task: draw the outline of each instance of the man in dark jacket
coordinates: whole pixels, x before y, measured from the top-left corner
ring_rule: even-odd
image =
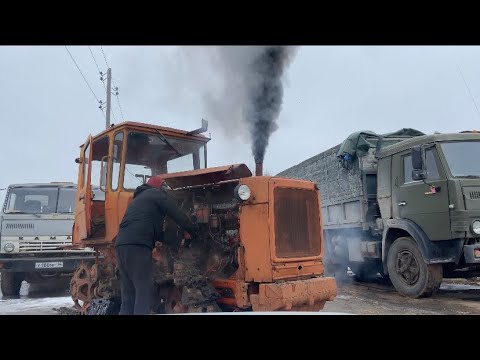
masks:
[[[121,223],[115,244],[118,268],[120,273],[122,301],[120,315],[143,314],[151,314],[151,302],[153,294],[153,273],[152,252],[156,241],[162,238],[162,229],[165,216],[169,217],[193,237],[197,236],[197,225],[192,223],[190,219],[178,208],[176,203],[165,191],[165,180],[158,176],[150,178],[147,183],[137,187],[134,193],[133,200],[128,207]]]

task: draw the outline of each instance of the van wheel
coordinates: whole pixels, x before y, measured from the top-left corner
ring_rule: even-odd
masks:
[[[394,241],[387,256],[387,266],[390,279],[395,288],[401,295],[414,298],[425,297],[429,297],[436,293],[440,286],[443,278],[443,269],[442,264],[426,264],[419,250],[415,241],[410,237],[401,237]]]
[[[21,285],[24,277],[23,273],[10,272],[2,271],[1,274],[1,279],[0,281],[1,285],[1,289],[3,296],[18,296],[20,292]]]

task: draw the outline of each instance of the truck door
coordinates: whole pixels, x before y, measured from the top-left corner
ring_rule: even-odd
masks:
[[[445,240],[451,238],[450,225],[449,203],[446,174],[439,160],[437,152],[433,145],[425,149],[427,177],[424,181],[413,181],[412,176],[411,150],[393,156],[394,165],[393,180],[394,187],[393,191],[397,192],[396,201],[393,205],[396,209],[395,214],[402,219],[408,219],[419,225],[429,238],[431,240]]]
[[[81,159],[82,163],[82,176],[81,181],[78,185],[79,190],[78,193],[78,197],[76,205],[77,209],[75,221],[75,226],[78,230],[80,240],[85,239],[91,235],[91,203],[92,199],[91,182],[92,156],[92,138],[90,135],[83,147],[83,155]]]

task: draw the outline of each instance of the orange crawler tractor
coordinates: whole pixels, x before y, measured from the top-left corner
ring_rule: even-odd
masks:
[[[156,297],[154,313],[237,311],[317,311],[336,296],[336,284],[334,278],[324,277],[322,232],[319,193],[313,182],[261,175],[261,164],[257,164],[257,176],[253,176],[247,166],[242,164],[207,168],[207,138],[201,134],[206,131],[207,123],[203,121],[201,129],[189,132],[141,123],[125,122],[109,128],[94,137],[90,136],[80,150],[78,180],[73,237],[74,246],[95,248],[97,255],[94,263],[81,263],[71,280],[71,293],[74,301],[82,313],[116,313],[120,299],[120,290],[115,258],[114,244],[120,223],[136,187],[144,183],[150,176],[162,174],[179,204],[200,226],[200,238],[192,243],[173,222],[166,218],[164,225],[164,236],[153,251]],[[92,189],[99,188],[104,197],[94,197]]]

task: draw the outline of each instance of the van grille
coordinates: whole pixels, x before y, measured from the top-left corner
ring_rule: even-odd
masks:
[[[34,229],[34,224],[32,223],[7,223],[6,225],[6,229]]]
[[[288,258],[316,256],[320,255],[321,249],[321,233],[317,192],[312,190],[289,188],[276,188],[274,191],[275,243],[276,255],[281,258]]]
[[[63,239],[61,240],[36,241],[34,240],[20,240],[19,245],[19,252],[29,252],[42,251],[55,250],[60,247],[72,245],[72,240]]]

